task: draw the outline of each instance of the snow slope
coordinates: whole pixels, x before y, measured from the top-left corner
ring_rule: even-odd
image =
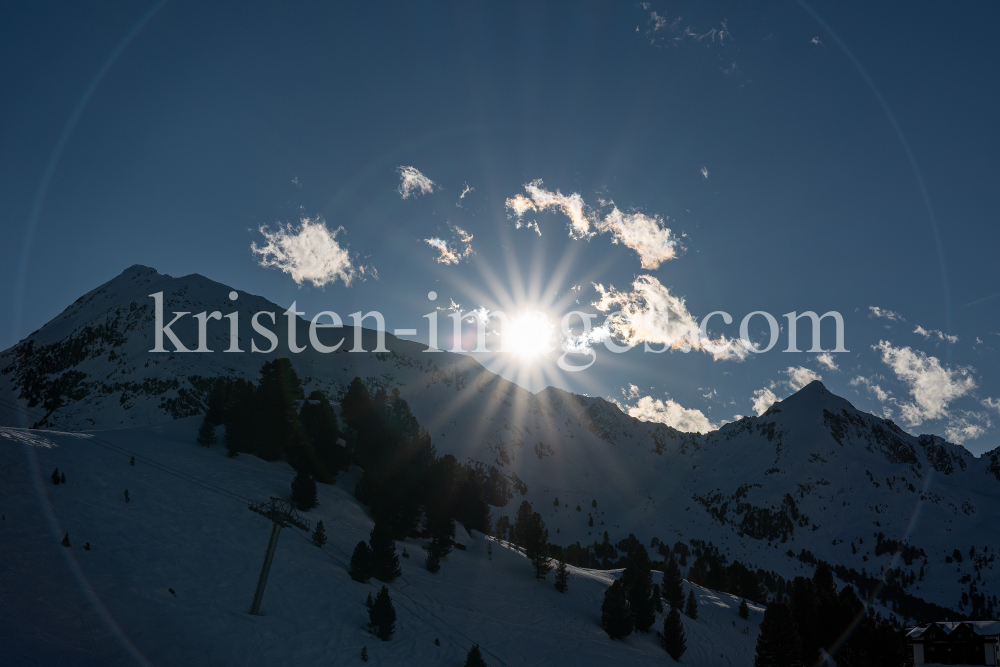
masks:
[[[282,530],[259,618],[248,614],[271,524],[237,500],[149,465],[148,460],[166,462],[172,469],[247,498],[287,497],[292,471],[285,463],[267,463],[249,455],[227,460],[222,447],[207,449],[192,444],[200,420],[189,418],[158,425],[82,435],[7,428],[0,430],[0,602],[0,665],[62,664],[253,665],[358,664],[362,646],[367,646],[372,665],[461,665],[472,642],[482,645],[489,665],[592,664],[668,664],[672,661],[659,646],[654,632],[612,642],[599,625],[603,592],[618,572],[571,569],[570,591],[562,595],[552,587],[553,574],[536,583],[529,561],[518,552],[495,543],[489,560],[484,536],[459,531],[458,540],[469,548],[451,552],[436,575],[426,572],[422,540],[399,543],[412,557],[401,560],[403,576],[391,585],[398,618],[394,639],[384,643],[368,634],[365,596],[374,586],[352,582],[344,566],[355,543],[367,537],[373,523],[350,494],[352,472],[334,486],[320,485],[320,506],[305,515],[310,521],[323,520],[331,542],[321,551],[294,527]],[[762,610],[752,608],[749,622],[738,618],[739,599],[694,587],[701,605],[698,620],[684,619],[689,649],[682,662],[691,665],[745,665],[751,662]],[[48,478],[55,466],[67,474],[67,484],[54,486]],[[104,446],[106,442],[136,453],[137,466],[130,466],[126,455]],[[73,547],[59,545],[68,530]],[[126,487],[132,502],[123,501]]]

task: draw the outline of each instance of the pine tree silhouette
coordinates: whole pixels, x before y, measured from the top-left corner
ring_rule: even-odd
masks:
[[[677,563],[672,556],[666,564],[661,589],[661,594],[665,602],[673,607],[680,608],[684,602],[682,579],[681,573]]]
[[[698,603],[693,590],[689,592],[689,593],[685,607],[684,612],[689,618],[697,619],[698,615]]]
[[[366,542],[360,541],[356,546],[354,550],[350,561],[349,572],[352,579],[359,582],[366,582],[372,575],[372,557],[370,548]]]
[[[469,651],[465,663],[465,667],[487,667],[487,664],[484,659],[478,644],[475,644]]]
[[[684,629],[679,613],[676,607],[672,607],[670,611],[664,620],[661,644],[670,656],[676,661],[680,661],[681,657],[686,650],[686,645]]]
[[[125,489],[124,494],[125,502],[128,503],[130,502],[130,498],[129,493],[127,489]]]
[[[389,533],[376,524],[370,533],[369,544],[371,551],[372,576],[384,582],[390,582],[401,575],[398,558],[395,549],[395,542]]]
[[[361,657],[362,661],[368,662],[369,658],[366,646],[362,647]]]
[[[564,558],[560,558],[556,570],[555,583],[554,585],[557,591],[564,594],[568,588],[569,575],[566,562]]]
[[[788,606],[780,602],[772,602],[767,605],[760,628],[760,634],[757,641],[754,667],[802,667],[801,652],[801,644],[794,619]]]
[[[130,459],[130,466],[135,466],[135,458],[133,454]]]
[[[601,615],[602,624],[611,639],[623,639],[633,632],[634,627],[632,613],[626,594],[625,588],[620,580],[617,580],[606,590],[602,606]]]
[[[303,471],[299,471],[293,479],[291,485],[291,500],[301,511],[306,511],[318,505],[318,495],[315,481],[310,473]]]
[[[377,637],[387,642],[395,631],[396,613],[392,604],[387,587],[383,586],[376,596],[373,604],[369,612],[370,623]]]
[[[635,630],[641,632],[647,631],[655,621],[655,609],[652,597],[652,579],[651,562],[644,546],[640,544],[633,544],[620,580],[625,588],[625,592],[631,608]]]
[[[322,520],[319,520],[316,525],[312,537],[312,541],[315,546],[322,548],[327,541],[327,537],[325,533],[325,529]]]
[[[652,595],[654,607],[656,612],[662,613],[664,609],[659,584],[653,584],[652,591]]]
[[[215,425],[209,421],[207,413],[199,428],[196,442],[201,446],[208,447],[217,443],[217,437],[215,434]]]
[[[68,531],[61,542],[62,546],[67,547],[71,547],[71,543],[70,541]]]
[[[66,482],[66,478],[65,473],[61,473],[60,478],[60,484],[65,484]]]
[[[434,573],[438,572],[440,569],[440,560],[435,551],[432,548],[429,552],[425,562],[426,567],[429,572]]]
[[[749,618],[749,609],[747,603],[745,599],[743,599],[740,604],[738,610],[740,617],[745,620]]]
[[[51,476],[52,481],[54,485],[58,485],[60,483],[59,474],[58,468],[55,468]]]

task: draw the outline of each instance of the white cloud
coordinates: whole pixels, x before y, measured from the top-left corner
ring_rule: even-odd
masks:
[[[814,381],[822,379],[820,375],[811,370],[801,366],[796,367],[788,367],[784,373],[789,376],[788,384],[793,391],[797,391]]]
[[[962,412],[964,413],[951,419],[945,429],[945,435],[948,440],[957,444],[961,444],[970,439],[976,439],[986,433],[986,429],[992,427],[992,423],[986,415],[982,413],[972,412]]]
[[[822,46],[823,42],[817,37],[819,36],[814,36],[809,42],[815,45]]]
[[[258,228],[268,244],[258,247],[255,241],[251,246],[252,253],[260,256],[259,264],[264,267],[273,266],[289,274],[298,285],[308,281],[318,288],[339,279],[349,286],[355,274],[347,249],[340,247],[335,237],[343,228],[339,228],[331,233],[322,218],[302,218],[298,229],[291,223],[283,226],[279,223],[277,232],[270,232],[266,225]]]
[[[454,234],[458,240],[450,245],[448,242],[436,237],[424,240],[425,242],[438,250],[440,254],[436,259],[437,262],[448,265],[452,264],[456,264],[474,254],[471,244],[474,235],[469,234],[459,227],[453,225],[452,227]]]
[[[598,231],[613,234],[613,243],[620,243],[633,250],[639,255],[642,269],[656,269],[663,262],[676,257],[678,243],[670,229],[666,228],[661,217],[656,215],[650,217],[638,212],[624,214],[615,206],[612,211],[602,220],[596,222],[595,226]]]
[[[938,359],[907,347],[896,348],[884,339],[872,349],[881,352],[882,360],[908,388],[913,401],[900,404],[901,416],[914,427],[927,420],[948,417],[948,405],[953,401],[970,393],[977,386],[972,369],[968,367],[945,368]]]
[[[707,179],[709,176],[709,172],[705,166],[702,166],[700,170],[701,175],[702,174],[703,178]]]
[[[623,213],[611,202],[600,201],[600,206],[611,205],[613,210],[602,218],[597,212],[587,205],[579,193],[564,195],[558,190],[553,192],[543,188],[543,181],[539,179],[525,185],[527,196],[520,194],[506,200],[505,204],[517,219],[516,228],[524,226],[531,227],[541,236],[536,222],[523,223],[521,219],[528,211],[556,210],[570,218],[569,237],[576,239],[590,239],[598,232],[612,234],[614,243],[620,243],[633,250],[639,255],[642,268],[657,269],[661,263],[676,256],[679,243],[660,215],[649,216],[640,212]]]
[[[408,199],[413,193],[422,194],[429,194],[433,193],[436,183],[432,181],[415,168],[411,166],[401,166],[396,169],[400,175],[401,182],[398,188],[399,193],[403,199]]]
[[[684,299],[673,295],[654,277],[640,274],[633,283],[631,292],[619,292],[612,286],[606,290],[602,285],[594,284],[601,300],[592,304],[600,311],[607,312],[617,308],[607,319],[608,333],[624,344],[631,345],[647,342],[653,345],[664,345],[684,351],[701,350],[712,354],[714,359],[734,359],[741,360],[749,354],[745,346],[737,340],[726,339],[723,335],[715,340],[702,336],[697,319],[688,311]]]
[[[753,396],[750,400],[752,404],[752,408],[756,413],[759,416],[768,410],[774,403],[778,402],[778,398],[771,388],[766,387],[754,391]]]
[[[816,361],[830,370],[834,371],[839,370],[839,368],[836,363],[833,356],[830,352],[824,352],[816,356]]]
[[[956,336],[946,334],[938,330],[928,330],[919,325],[917,325],[913,332],[924,337],[925,340],[934,337],[938,338],[939,340],[946,341],[952,344],[958,343],[959,338]]]
[[[887,309],[883,309],[876,306],[869,306],[869,309],[874,317],[888,319],[894,321],[905,321],[905,319],[897,313]]]
[[[579,193],[564,196],[558,189],[554,193],[543,188],[543,182],[540,178],[524,186],[529,196],[519,194],[512,198],[506,200],[506,207],[514,211],[515,215],[520,218],[528,211],[542,211],[548,209],[554,209],[560,211],[570,218],[570,228],[569,235],[576,239],[588,239],[596,233],[590,230],[591,221],[586,212],[587,207],[582,197]]]
[[[655,399],[649,396],[641,396],[634,405],[626,406],[627,412],[630,416],[643,421],[661,423],[683,432],[690,432],[705,433],[718,429],[721,424],[714,424],[701,410],[685,408],[675,401],[669,398],[665,400]],[[639,392],[635,385],[630,385],[629,398],[636,398]]]
[[[474,188],[469,186],[467,183],[464,183],[464,188],[461,194],[460,195],[459,199],[464,199],[465,196],[469,193],[474,191]]]

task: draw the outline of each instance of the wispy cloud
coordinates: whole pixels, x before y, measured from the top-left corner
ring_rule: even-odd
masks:
[[[541,236],[537,222],[523,223],[521,218],[530,211],[556,210],[570,219],[569,236],[575,239],[589,239],[599,232],[611,234],[615,243],[620,243],[638,253],[642,267],[648,269],[658,268],[661,263],[675,257],[680,247],[678,239],[666,225],[664,219],[658,215],[650,216],[640,212],[623,213],[611,202],[599,201],[602,206],[611,206],[612,210],[602,217],[598,211],[588,206],[579,193],[564,195],[558,189],[554,192],[543,188],[543,183],[540,179],[524,185],[527,195],[518,194],[506,200],[506,206],[517,219],[516,227],[532,227]]]
[[[697,350],[709,353],[717,360],[728,359],[743,360],[749,352],[740,341],[727,339],[723,336],[713,339],[702,335],[697,319],[688,311],[684,299],[674,295],[654,277],[640,274],[634,281],[630,292],[617,291],[612,285],[608,290],[598,283],[594,286],[601,298],[593,304],[599,311],[606,312],[615,310],[607,319],[608,333],[620,342],[629,345],[635,345],[646,342],[652,345],[663,345],[684,351]]]
[[[948,440],[957,444],[962,444],[967,440],[976,439],[985,434],[987,429],[992,427],[992,422],[986,414],[977,412],[964,411],[959,415],[953,416],[945,428],[945,435]]]
[[[928,420],[949,417],[948,406],[955,400],[972,392],[977,387],[972,368],[966,367],[949,368],[942,366],[939,359],[908,347],[893,347],[889,342],[882,340],[872,349],[881,353],[882,361],[892,369],[897,378],[906,385],[912,398],[911,402],[899,403],[901,417],[914,427]]]
[[[959,338],[956,336],[946,334],[938,330],[928,330],[919,325],[917,325],[913,332],[924,337],[925,340],[934,337],[938,338],[939,340],[946,341],[952,344],[958,343]]]
[[[811,45],[812,44],[818,46],[823,46],[823,42],[822,42],[817,35],[810,40]]]
[[[701,166],[700,172],[703,177],[703,178],[708,179],[709,175],[709,172],[705,166]]]
[[[528,222],[518,218],[515,223],[515,228],[518,229],[525,228],[529,229],[533,229],[538,236],[542,235],[538,225],[537,221],[532,221]]]
[[[456,207],[463,208],[461,201],[470,193],[476,190],[465,182],[462,192],[460,193],[459,200],[455,204]]]
[[[538,179],[524,185],[527,196],[519,194],[512,198],[506,200],[506,207],[511,210],[519,218],[529,211],[542,211],[548,209],[558,210],[565,214],[570,220],[569,236],[576,239],[588,239],[596,233],[590,230],[591,221],[586,212],[587,207],[580,193],[574,193],[570,195],[563,195],[558,189],[554,192],[544,189],[542,180]]]
[[[820,375],[809,369],[801,366],[789,367],[784,372],[788,377],[788,384],[793,391],[797,391],[814,381],[823,379]]]
[[[883,389],[878,383],[878,381],[884,379],[879,376],[875,376],[868,378],[862,376],[858,376],[851,380],[849,384],[856,387],[864,385],[870,394],[871,392],[880,403],[886,403],[891,397],[891,393]]]
[[[401,180],[398,191],[402,198],[406,199],[415,194],[432,194],[437,184],[431,180],[414,167],[410,166],[401,166],[397,168]]]
[[[647,23],[648,27],[645,35],[653,45],[662,42],[677,44],[686,41],[701,42],[707,40],[711,42],[718,40],[721,44],[731,37],[726,21],[722,21],[720,27],[710,29],[704,32],[700,32],[689,25],[684,25],[682,15],[672,20],[666,16],[652,11]]]
[[[816,356],[816,361],[831,371],[839,370],[839,368],[835,361],[834,356],[829,352],[824,352]]]
[[[996,399],[987,397],[981,400],[981,404],[985,407],[989,408],[996,411],[1000,414],[1000,399]]]
[[[429,239],[425,239],[425,242],[439,251],[439,255],[436,259],[437,262],[448,265],[453,264],[458,264],[461,260],[466,259],[475,254],[471,244],[473,236],[456,225],[452,225],[453,236],[458,240],[453,240],[451,244],[442,239],[435,237]]]
[[[656,399],[650,396],[640,396],[638,388],[634,385],[630,385],[630,390],[627,397],[632,400],[639,399],[632,405],[626,405],[625,408],[630,416],[643,421],[661,423],[683,432],[691,432],[704,433],[718,429],[720,425],[712,422],[702,411],[697,409],[685,408],[674,400],[667,398],[666,400]]]
[[[298,227],[290,223],[284,226],[279,223],[277,231],[271,232],[266,225],[258,228],[267,243],[261,247],[252,242],[251,251],[260,257],[259,264],[265,267],[275,267],[290,275],[298,285],[308,281],[318,288],[339,279],[349,286],[355,275],[348,251],[337,243],[336,238],[342,227],[330,232],[323,220],[318,218],[302,218]]]
[[[883,309],[876,306],[869,306],[869,310],[871,311],[871,316],[887,319],[894,321],[906,321],[902,316],[895,312],[887,309]]]

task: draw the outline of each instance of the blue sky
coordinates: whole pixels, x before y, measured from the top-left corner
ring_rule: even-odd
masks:
[[[578,374],[559,371],[557,356],[480,355],[486,365],[536,391],[549,384],[613,399],[642,417],[698,429],[751,413],[815,376],[863,409],[890,416],[911,433],[943,433],[978,453],[1000,445],[1000,317],[1000,282],[997,278],[998,139],[991,31],[1000,11],[995,4],[874,6],[869,3],[570,3],[275,5],[169,3],[10,3],[1,8],[0,222],[4,235],[1,349],[44,324],[83,293],[139,262],[171,275],[200,274],[306,312],[380,310],[391,328],[426,328],[422,315],[454,301],[465,309],[544,310],[556,319],[573,308],[598,313],[599,286],[639,313],[669,301],[696,321],[716,310],[732,314],[732,326],[713,319],[711,336],[738,337],[739,321],[749,312],[841,312],[849,354],[786,354],[787,331],[770,352],[720,360],[702,350],[613,354],[597,342],[595,365]],[[273,260],[262,228],[294,239],[270,238],[286,256],[309,244],[327,269],[297,276],[260,261]],[[404,166],[432,182],[402,197]],[[767,323],[758,315],[749,329],[754,342],[766,338]]]

